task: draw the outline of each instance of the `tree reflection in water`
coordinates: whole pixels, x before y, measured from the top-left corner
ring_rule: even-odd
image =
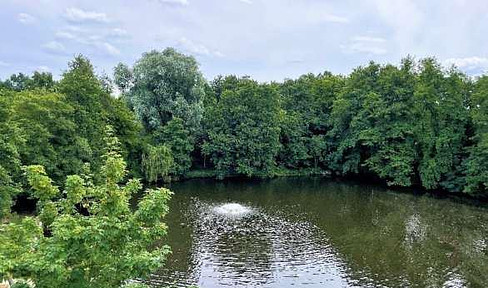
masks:
[[[325,287],[382,287],[461,287],[465,286],[488,287],[488,210],[483,207],[458,203],[451,199],[437,199],[427,196],[417,196],[390,191],[380,187],[312,178],[290,179],[264,181],[237,181],[219,182],[200,180],[173,184],[171,188],[176,192],[167,221],[170,227],[169,242],[175,252],[170,258],[166,267],[150,281],[156,285],[159,281],[197,284],[201,287]],[[252,208],[252,212],[241,218],[230,218],[214,213],[212,208],[227,202],[243,203]]]

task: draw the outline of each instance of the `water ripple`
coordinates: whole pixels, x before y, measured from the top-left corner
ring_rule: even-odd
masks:
[[[151,279],[152,284],[170,284],[182,285],[195,284],[201,287],[280,287],[286,286],[309,287],[334,287],[355,286],[347,277],[345,265],[329,243],[327,238],[316,227],[305,221],[289,220],[283,215],[276,213],[268,213],[257,208],[237,203],[206,203],[196,200],[186,213],[193,230],[192,258],[190,268],[186,273],[163,271]]]

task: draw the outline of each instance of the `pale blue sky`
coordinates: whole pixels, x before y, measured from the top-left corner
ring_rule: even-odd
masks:
[[[326,70],[336,73],[348,73],[355,67],[370,61],[397,63],[408,54],[417,57],[434,56],[444,63],[454,63],[473,76],[488,70],[488,1],[484,0],[301,0],[70,0],[2,0],[0,12],[2,39],[0,46],[0,75],[2,79],[15,72],[30,73],[35,70],[47,70],[58,76],[66,69],[67,63],[75,54],[82,53],[90,58],[99,73],[112,74],[112,68],[120,61],[131,65],[145,51],[171,46],[197,58],[206,77],[211,80],[217,74],[249,75],[261,81],[282,80],[310,72],[318,73]]]

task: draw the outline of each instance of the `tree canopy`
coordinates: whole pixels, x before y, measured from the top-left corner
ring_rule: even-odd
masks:
[[[279,123],[281,111],[279,103],[279,93],[270,85],[261,85],[254,81],[245,78],[239,80],[235,89],[223,90],[219,100],[214,107],[210,107],[205,119],[208,138],[202,145],[202,152],[210,157],[216,168],[219,178],[227,175],[236,173],[251,176],[259,174],[272,175],[275,164],[275,158],[280,147],[279,138]],[[228,79],[232,81],[233,77]]]

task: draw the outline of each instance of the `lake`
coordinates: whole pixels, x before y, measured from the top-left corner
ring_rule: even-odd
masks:
[[[165,220],[170,229],[167,241],[173,252],[164,266],[148,282],[154,287],[170,285],[180,286],[195,285],[202,287],[436,287],[488,287],[488,210],[486,206],[461,203],[452,199],[440,199],[425,195],[421,196],[393,191],[383,187],[318,178],[281,178],[269,180],[230,180],[221,182],[212,180],[194,180],[171,184],[171,190],[175,192],[170,205],[171,211]]]

